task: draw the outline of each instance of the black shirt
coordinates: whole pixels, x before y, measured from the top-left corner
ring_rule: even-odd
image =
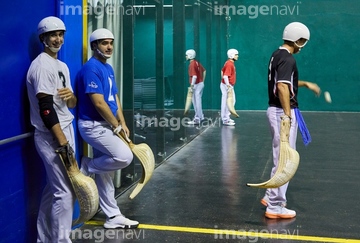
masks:
[[[295,58],[293,56],[286,48],[280,47],[278,50],[274,51],[272,55],[269,63],[268,76],[268,86],[269,106],[273,106],[277,107],[282,108],[277,92],[276,83],[281,82],[289,84],[290,97],[290,105],[292,109],[298,107],[297,97],[298,87],[298,72]]]

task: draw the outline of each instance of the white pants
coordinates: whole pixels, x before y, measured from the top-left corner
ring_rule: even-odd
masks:
[[[127,167],[133,161],[133,155],[129,147],[118,137],[114,134],[107,122],[102,122],[82,120],[78,120],[78,128],[82,137],[88,144],[92,146],[94,158],[88,163],[89,172],[96,174],[95,178],[96,186],[97,184],[100,200],[100,204],[101,208],[108,217],[110,217],[121,214],[121,213],[114,195],[115,191],[113,181],[114,171]]]
[[[194,85],[194,89],[192,97],[192,101],[195,113],[194,120],[198,120],[200,121],[204,119],[204,116],[202,108],[202,97],[204,86],[204,82],[200,82],[200,83]]]
[[[37,242],[46,243],[66,243],[71,242],[69,236],[71,231],[74,200],[75,202],[75,196],[71,184],[64,166],[59,156],[55,151],[58,147],[58,143],[57,141],[50,132],[42,132],[35,129],[34,137],[35,145],[38,153],[42,159],[45,167],[47,178],[47,183],[43,192],[38,216],[37,221],[37,225],[38,235]],[[63,130],[63,131],[70,145],[75,151],[74,140],[74,132],[72,124],[71,124]]]
[[[228,108],[227,103],[227,95],[228,89],[226,84],[222,83],[220,83],[220,89],[222,94],[221,103],[221,118],[223,122],[227,122],[230,118],[230,114],[231,114]],[[236,99],[235,90],[233,89],[234,103],[234,107],[235,105]]]
[[[280,150],[280,131],[281,117],[284,113],[282,108],[272,107],[268,107],[267,111],[267,115],[270,126],[272,138],[273,163],[273,167],[270,176],[271,178],[277,170]],[[275,206],[280,205],[278,204],[286,203],[286,193],[288,186],[289,182],[278,188],[271,188],[266,190],[266,194],[269,198],[269,203],[268,207]],[[294,110],[295,109],[291,109],[291,125],[289,137],[289,143],[291,148],[296,149],[296,144],[298,124],[296,118]]]

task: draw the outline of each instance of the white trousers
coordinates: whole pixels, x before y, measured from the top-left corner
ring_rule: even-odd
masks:
[[[89,172],[95,174],[95,181],[98,188],[101,208],[108,217],[110,217],[121,214],[121,213],[114,195],[115,191],[113,181],[114,171],[127,167],[133,161],[133,155],[129,147],[118,137],[114,134],[107,122],[102,122],[83,120],[79,119],[78,122],[78,128],[81,136],[88,144],[92,146],[94,158],[89,162],[88,166]]]
[[[194,120],[198,120],[200,121],[204,119],[204,116],[202,108],[202,97],[204,86],[204,82],[200,82],[200,83],[194,85],[194,89],[192,97],[192,102],[194,109],[195,113]]]
[[[280,131],[281,117],[284,113],[282,108],[272,107],[268,107],[267,112],[267,116],[270,126],[271,133],[272,137],[273,167],[270,176],[271,178],[275,174],[278,164],[280,149]],[[289,182],[278,188],[270,188],[266,190],[266,194],[269,198],[269,203],[268,207],[276,206],[286,202],[286,193],[288,186]],[[295,114],[294,109],[291,109],[291,118],[292,116],[289,138],[289,143],[291,148],[296,149],[296,144],[298,124],[296,118]]]
[[[38,153],[42,159],[45,167],[47,178],[47,183],[43,191],[37,222],[37,227],[38,233],[37,242],[46,243],[66,243],[71,242],[69,236],[71,231],[74,200],[75,202],[75,196],[71,184],[64,166],[59,156],[55,151],[58,147],[58,143],[57,141],[50,132],[42,132],[35,129],[34,137],[35,145]],[[63,131],[69,143],[75,152],[74,139],[74,130],[72,124],[71,124],[63,130]]]
[[[227,122],[230,118],[230,114],[231,114],[228,108],[227,103],[227,95],[228,89],[226,84],[222,83],[220,83],[220,89],[222,94],[221,103],[221,118],[223,122]],[[234,106],[235,106],[236,100],[235,90],[233,89],[234,102]]]

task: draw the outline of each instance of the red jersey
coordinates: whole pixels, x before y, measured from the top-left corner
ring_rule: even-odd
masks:
[[[222,75],[224,76],[228,76],[229,80],[229,84],[233,86],[235,85],[236,81],[236,71],[235,66],[233,61],[227,60],[224,65],[222,69]],[[223,78],[222,78],[221,82],[225,84],[225,82]]]
[[[190,62],[188,69],[189,78],[189,82],[191,85],[192,81],[192,76],[197,76],[197,78],[195,84],[197,84],[201,82],[203,82],[203,73],[205,70],[205,68],[199,62],[194,59],[194,60]]]

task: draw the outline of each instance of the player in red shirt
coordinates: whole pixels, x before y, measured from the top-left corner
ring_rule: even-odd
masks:
[[[238,56],[239,52],[235,49],[229,49],[227,52],[228,59],[225,63],[222,69],[221,74],[222,79],[220,84],[220,88],[222,93],[221,106],[221,118],[224,126],[225,125],[230,126],[234,126],[235,124],[234,120],[230,119],[230,112],[227,106],[227,93],[229,89],[233,89],[236,82],[236,71],[235,67],[234,62],[238,60]],[[235,93],[234,91],[234,106],[235,104]]]
[[[206,72],[205,68],[201,65],[201,63],[196,60],[195,61],[196,53],[193,49],[190,49],[186,51],[186,60],[190,61],[189,67],[188,68],[189,82],[193,91],[192,100],[193,105],[195,113],[194,119],[192,121],[188,122],[188,124],[195,125],[200,124],[200,123],[204,118],[204,116],[202,108],[202,97],[204,85],[204,81],[206,76]]]

